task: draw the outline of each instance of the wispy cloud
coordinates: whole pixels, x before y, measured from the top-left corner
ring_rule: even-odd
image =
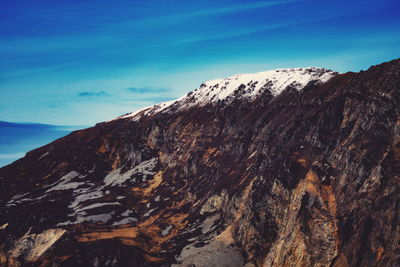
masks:
[[[16,71],[6,72],[2,74],[0,74],[0,78],[4,78],[21,76],[31,74],[47,71],[51,71],[64,68],[68,68],[70,67],[79,65],[90,61],[87,60],[80,60],[82,61],[70,62],[62,64],[57,64],[49,66],[39,67],[33,68],[23,69]]]
[[[147,19],[140,21],[145,25],[149,26],[160,25],[171,25],[179,23],[183,21],[192,19],[200,17],[220,15],[235,13],[243,11],[248,10],[273,6],[298,2],[309,1],[307,0],[283,0],[281,1],[263,1],[247,3],[234,4],[230,6],[226,7],[219,7],[215,8],[203,9],[199,11],[173,14],[164,16],[155,17]]]
[[[83,91],[85,92],[80,92],[78,95],[78,97],[107,97],[111,95],[104,91]]]
[[[225,32],[221,34],[217,35],[211,35],[189,38],[177,41],[175,44],[196,43],[196,42],[207,41],[225,39],[227,38],[243,36],[264,31],[272,30],[281,28],[286,27],[300,22],[290,22],[288,23],[284,23],[265,26],[256,28],[239,30],[234,30],[229,32]]]
[[[274,30],[300,24],[305,23],[317,22],[345,16],[355,14],[363,12],[359,10],[356,11],[350,10],[341,14],[336,14],[318,17],[318,16],[311,18],[294,20],[281,23],[272,24],[259,27],[250,28],[227,31],[220,34],[212,35],[196,36],[196,37],[179,40],[173,43],[177,45],[189,43],[195,43],[205,41],[219,40],[228,38],[244,36],[248,35],[267,31]]]
[[[129,91],[130,92],[136,94],[157,93],[164,93],[170,91],[170,89],[166,88],[161,88],[151,87],[145,86],[147,87],[130,87],[125,89]]]

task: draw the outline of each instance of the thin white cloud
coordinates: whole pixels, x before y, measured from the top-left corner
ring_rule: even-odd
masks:
[[[162,16],[155,17],[143,20],[140,23],[145,26],[148,27],[148,26],[171,25],[179,23],[183,21],[205,16],[220,15],[240,12],[242,11],[268,7],[273,6],[298,2],[303,2],[309,0],[284,0],[280,1],[262,1],[258,2],[246,3],[235,4],[227,7],[223,7],[207,9],[199,11],[183,13],[179,13]]]
[[[21,76],[46,71],[50,71],[58,69],[66,68],[79,65],[86,62],[89,62],[89,60],[82,60],[80,61],[72,62],[61,64],[48,66],[40,67],[35,68],[23,69],[16,71],[12,71],[0,74],[0,78],[4,78]]]
[[[223,32],[222,34],[214,35],[196,36],[196,37],[179,40],[173,43],[173,44],[177,45],[182,44],[216,40],[224,39],[234,37],[244,36],[256,33],[272,30],[278,29],[295,25],[303,23],[317,22],[345,16],[355,14],[363,12],[359,10],[357,11],[352,11],[352,10],[345,13],[340,14],[336,14],[322,17],[315,17],[308,19],[303,19],[292,21],[282,23],[272,24],[260,27],[248,29],[239,30],[235,30],[228,32]]]
[[[285,27],[295,24],[299,22],[294,22],[292,23],[286,23],[270,25],[265,26],[256,28],[249,29],[239,30],[228,32],[224,32],[223,34],[210,36],[211,35],[190,38],[177,41],[175,44],[179,44],[192,43],[204,41],[216,40],[234,37],[243,36],[255,33],[264,31],[277,29]]]

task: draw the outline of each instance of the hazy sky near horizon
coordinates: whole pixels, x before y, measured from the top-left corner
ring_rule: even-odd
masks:
[[[203,81],[245,72],[254,72],[277,68],[317,66],[329,68],[340,72],[357,71],[400,56],[400,5],[397,0],[322,1],[317,0],[247,1],[222,0],[218,1],[154,1],[129,1],[27,0],[1,0],[0,8],[0,121],[35,122],[62,125],[90,125],[160,102],[176,98],[197,87]]]

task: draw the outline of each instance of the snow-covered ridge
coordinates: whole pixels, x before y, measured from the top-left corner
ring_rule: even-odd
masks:
[[[220,101],[231,101],[237,98],[243,98],[251,99],[256,97],[267,90],[274,96],[276,96],[289,87],[299,90],[303,89],[309,82],[314,81],[319,83],[323,83],[339,73],[322,68],[310,67],[307,68],[301,68],[279,69],[250,74],[238,74],[225,78],[212,80],[201,84],[200,87],[176,100],[165,102],[149,107],[140,110],[117,118],[117,119],[130,118],[137,120],[144,116],[149,116],[158,113],[162,111],[166,112],[171,109],[176,110],[181,110],[196,106],[202,106]]]

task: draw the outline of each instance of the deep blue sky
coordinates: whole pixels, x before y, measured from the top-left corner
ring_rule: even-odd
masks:
[[[190,1],[141,1],[21,0],[0,0],[0,120],[20,122],[36,122],[63,125],[87,125],[106,120],[148,105],[175,98],[196,87],[203,81],[242,72],[253,72],[276,68],[303,66],[318,66],[330,68],[342,72],[359,70],[400,56],[400,3],[396,0],[323,1],[319,0],[297,1],[242,1],[224,0]]]

